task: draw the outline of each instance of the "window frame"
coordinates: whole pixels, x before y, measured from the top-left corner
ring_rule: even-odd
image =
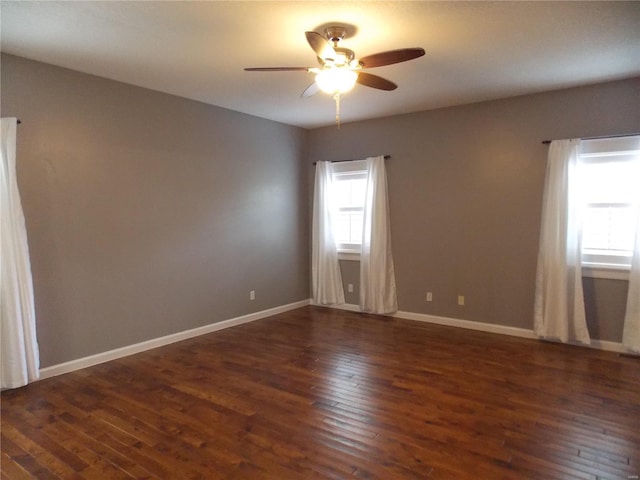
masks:
[[[367,177],[366,160],[357,160],[345,162],[335,162],[332,166],[332,178],[334,186],[340,181],[361,179],[366,181]],[[339,243],[336,239],[336,246],[338,253],[338,258],[342,260],[359,260],[361,251],[361,243]],[[334,213],[338,213],[340,210],[347,211],[358,211],[358,207],[340,207],[334,200]],[[364,214],[364,204],[361,210]],[[334,233],[335,231],[335,221],[334,223]]]
[[[640,169],[640,136],[630,136],[626,137],[615,137],[581,140],[579,163],[580,168],[591,165],[607,163],[636,162],[636,168]],[[612,261],[618,256],[614,254],[596,253],[596,249],[586,253],[583,247],[581,254],[581,264],[584,277],[623,280],[628,280],[631,264]],[[626,208],[640,208],[640,202],[597,202],[589,203],[583,198],[582,208],[603,206]],[[627,159],[616,160],[615,157],[627,157]],[[584,222],[580,229],[584,232]],[[635,228],[640,228],[637,223]]]

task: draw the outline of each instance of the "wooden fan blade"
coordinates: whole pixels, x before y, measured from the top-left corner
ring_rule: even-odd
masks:
[[[311,84],[302,92],[301,97],[305,98],[308,97],[315,95],[320,89],[317,83],[315,81]]]
[[[249,68],[244,68],[245,71],[262,71],[266,72],[277,71],[310,71],[311,67],[253,67]]]
[[[337,56],[335,51],[329,42],[325,37],[320,34],[316,32],[305,32],[306,39],[311,47],[315,52],[318,57],[325,61],[328,59],[335,60]]]
[[[407,48],[389,51],[370,55],[362,58],[359,61],[363,68],[370,68],[388,65],[402,62],[414,59],[423,56],[425,53],[424,49],[420,48]]]
[[[359,84],[373,88],[387,91],[391,91],[397,88],[396,84],[379,76],[363,72],[359,72],[357,80]]]

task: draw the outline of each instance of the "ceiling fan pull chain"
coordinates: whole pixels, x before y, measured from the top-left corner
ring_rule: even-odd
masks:
[[[336,105],[336,123],[339,129],[340,127],[340,93],[335,93],[334,98]]]

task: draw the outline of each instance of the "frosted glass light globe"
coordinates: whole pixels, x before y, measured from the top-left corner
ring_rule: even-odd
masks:
[[[356,82],[358,75],[355,71],[339,68],[333,68],[322,71],[316,75],[315,80],[321,90],[329,94],[344,93],[352,89]]]

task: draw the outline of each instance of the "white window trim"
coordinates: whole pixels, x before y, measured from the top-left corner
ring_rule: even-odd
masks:
[[[590,163],[599,163],[616,162],[615,157],[632,155],[638,153],[637,146],[637,136],[630,136],[628,137],[615,137],[589,140],[583,141],[581,145],[580,162],[587,164]],[[582,276],[589,278],[624,280],[628,281],[630,273],[630,265],[612,264],[590,262],[583,257],[582,263]],[[640,229],[640,224],[635,227]]]
[[[366,175],[366,160],[354,160],[356,161],[338,162],[333,164],[333,173],[334,177],[350,177]],[[338,258],[339,260],[360,261],[360,245],[354,244],[337,244]]]
[[[340,260],[355,261],[360,261],[361,255],[362,254],[358,251],[339,250],[341,251],[338,251],[338,259]]]
[[[582,277],[602,279],[624,280],[628,282],[630,273],[630,268],[615,266],[592,265],[583,263],[582,268]]]

